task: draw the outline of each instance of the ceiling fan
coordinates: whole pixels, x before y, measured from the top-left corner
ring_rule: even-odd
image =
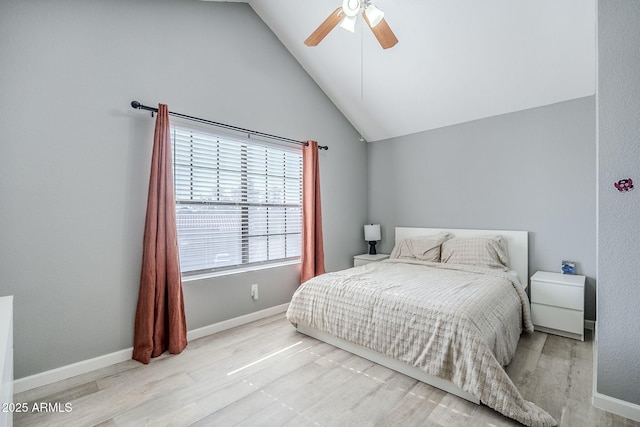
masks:
[[[327,36],[329,32],[339,24],[343,28],[348,30],[354,33],[358,13],[362,10],[362,17],[371,29],[374,35],[384,50],[392,47],[399,42],[384,18],[384,13],[373,5],[371,0],[343,0],[342,6],[337,8],[304,42],[306,46],[316,46]]]

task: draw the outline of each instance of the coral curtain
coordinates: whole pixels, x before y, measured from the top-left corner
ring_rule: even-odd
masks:
[[[318,143],[314,141],[307,141],[308,145],[303,147],[303,211],[301,269],[301,283],[315,276],[325,273],[324,264],[324,256],[322,230],[322,221],[320,191],[320,182],[318,152]]]
[[[178,354],[187,346],[186,325],[178,249],[171,155],[169,113],[167,105],[159,104],[155,130],[144,236],[142,268],[134,331],[134,348],[132,358],[146,364],[154,357],[159,356],[167,350],[171,353]]]

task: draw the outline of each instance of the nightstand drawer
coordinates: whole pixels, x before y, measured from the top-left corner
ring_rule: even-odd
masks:
[[[540,326],[569,332],[581,335],[584,333],[584,325],[583,312],[533,303],[531,305],[532,321],[535,326]]]
[[[372,262],[376,262],[384,260],[389,258],[390,254],[377,254],[375,255],[363,254],[354,256],[353,264],[355,268],[356,267],[368,264]]]
[[[584,311],[584,287],[566,285],[532,280],[531,293],[531,302],[560,307],[569,308],[575,310]]]

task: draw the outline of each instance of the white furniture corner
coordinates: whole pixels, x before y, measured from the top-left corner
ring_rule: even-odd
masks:
[[[0,388],[0,403],[3,409],[12,409],[9,407],[4,407],[5,404],[10,405],[13,401],[13,296],[0,297],[0,357],[1,381]],[[13,425],[12,410],[2,410],[0,413],[0,427],[9,427]]]
[[[584,308],[585,276],[539,271],[531,277],[531,311],[534,328],[539,331],[581,340],[584,341]]]
[[[390,255],[388,254],[379,254],[373,255],[367,254],[358,255],[354,256],[354,260],[353,263],[354,267],[364,265],[373,262],[382,261],[380,260],[388,259]]]

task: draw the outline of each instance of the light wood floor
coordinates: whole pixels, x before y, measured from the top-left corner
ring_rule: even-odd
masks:
[[[191,342],[181,356],[165,355],[155,359],[148,365],[129,361],[15,395],[14,402],[28,402],[29,412],[14,415],[14,426],[190,426],[495,426],[520,425],[483,405],[476,405],[331,346],[299,334],[281,314]],[[640,424],[591,407],[592,367],[592,341],[582,342],[537,332],[522,337],[515,357],[507,371],[524,396],[549,412],[563,426],[640,426]],[[49,409],[59,408],[58,412],[31,412],[33,404],[51,403]],[[72,410],[64,413],[67,402]]]

